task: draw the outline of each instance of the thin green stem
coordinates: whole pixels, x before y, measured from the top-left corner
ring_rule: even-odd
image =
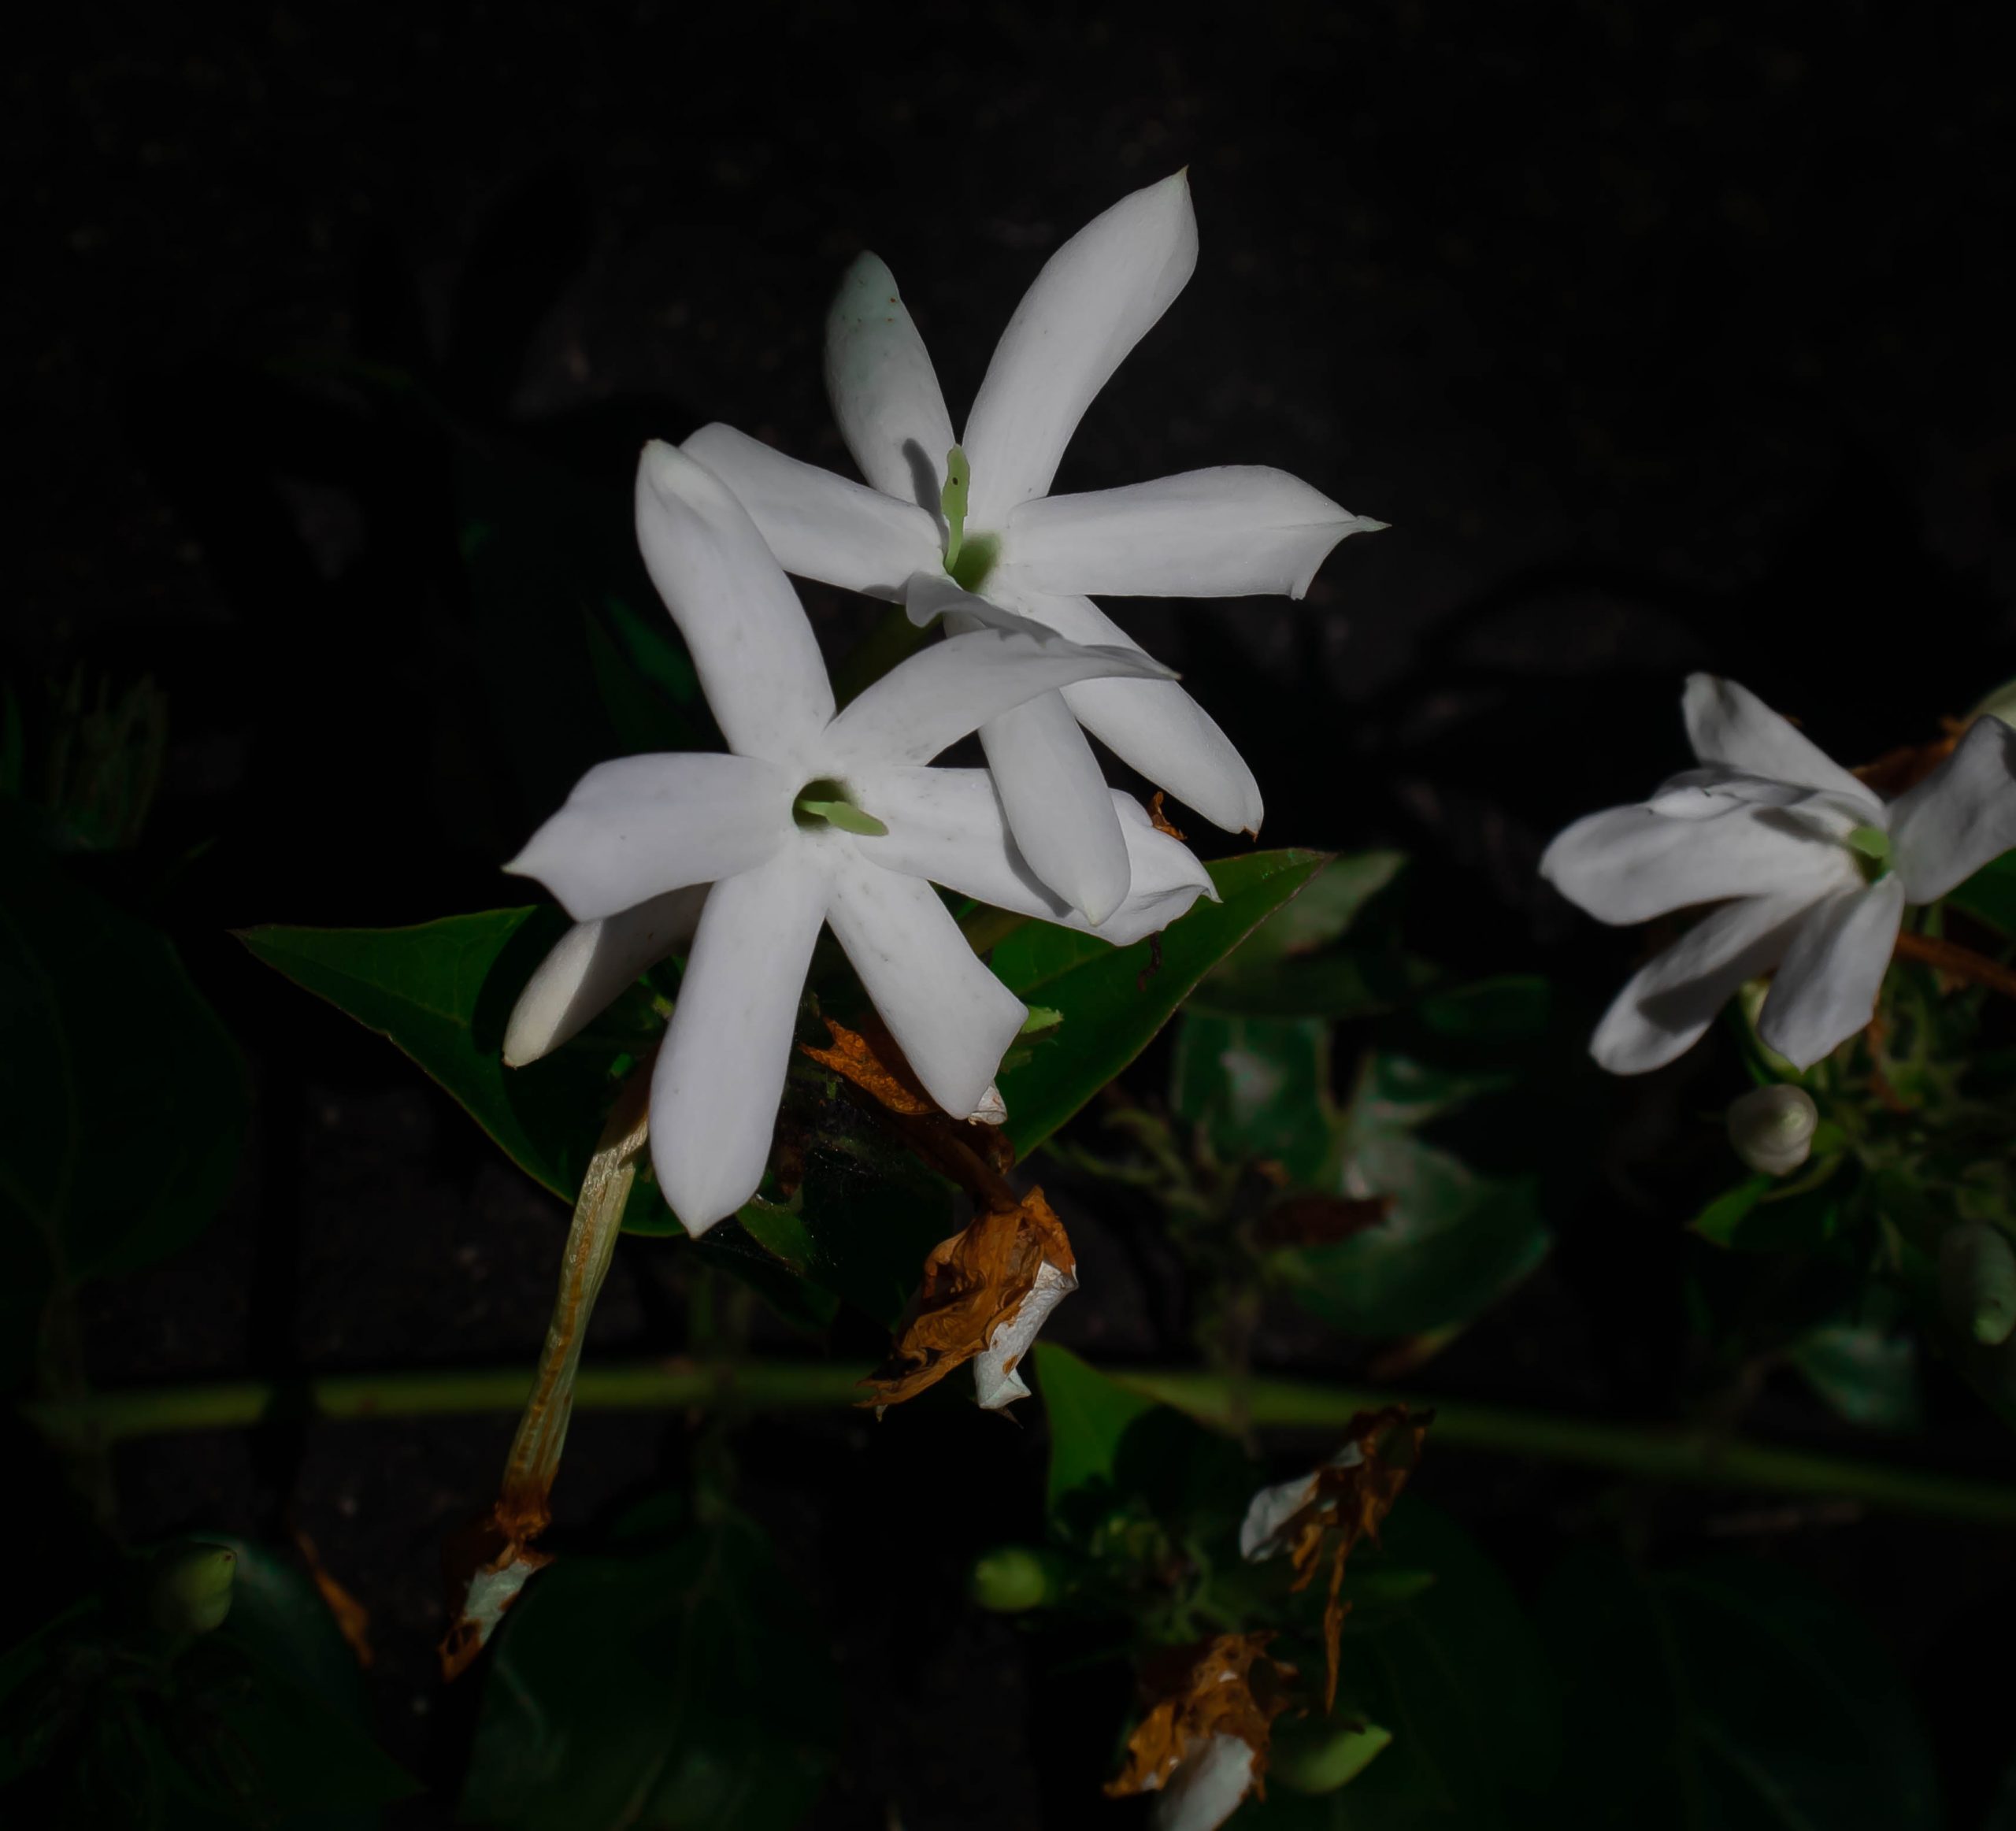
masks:
[[[1593,1468],[1652,1481],[1858,1500],[1873,1507],[1985,1525],[2016,1525],[2016,1487],[1694,1430],[1606,1423],[1484,1404],[1265,1376],[1233,1381],[1210,1372],[1147,1368],[1112,1372],[1120,1384],[1221,1429],[1239,1417],[1258,1431],[1335,1432],[1358,1413],[1400,1399],[1436,1411],[1432,1440],[1443,1446]],[[30,1420],[59,1442],[93,1431],[105,1442],[183,1432],[246,1428],[274,1410],[299,1405],[326,1418],[349,1419],[510,1413],[524,1405],[532,1381],[527,1369],[506,1368],[324,1377],[294,1388],[256,1381],[99,1392],[69,1403],[35,1403],[23,1408]],[[576,1409],[661,1411],[725,1403],[743,1411],[826,1409],[858,1402],[863,1392],[859,1370],[825,1363],[753,1359],[706,1364],[665,1362],[583,1368],[574,1394]]]

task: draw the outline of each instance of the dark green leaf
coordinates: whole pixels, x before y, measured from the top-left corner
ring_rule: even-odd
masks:
[[[662,1548],[632,1557],[566,1559],[530,1588],[501,1629],[495,1664],[487,1680],[460,1819],[486,1831],[611,1831],[634,1825],[656,1831],[791,1831],[813,1807],[839,1742],[842,1704],[828,1656],[810,1611],[778,1570],[765,1538],[749,1522],[728,1518],[695,1527]]]
[[[1392,851],[1339,854],[1299,895],[1266,919],[1210,975],[1214,981],[1222,980],[1322,948],[1345,935],[1365,906],[1392,882],[1406,862],[1404,854]]]
[[[993,952],[995,973],[1025,1003],[1054,1008],[1063,1014],[1059,1045],[1038,1051],[1026,1064],[1003,1072],[999,1081],[1010,1115],[1007,1129],[1019,1155],[1025,1156],[1132,1062],[1207,972],[1264,919],[1294,896],[1326,863],[1325,854],[1288,851],[1251,854],[1208,867],[1222,901],[1199,903],[1157,938],[1121,949],[1091,936],[1044,923],[1029,923],[1008,936]]]
[[[1999,856],[1947,895],[1947,902],[2013,939],[2016,939],[2016,851]]]
[[[1888,1431],[1909,1431],[1919,1421],[1920,1402],[1915,1339],[1874,1321],[1830,1322],[1806,1332],[1792,1347],[1788,1357],[1794,1367],[1820,1396],[1842,1418],[1866,1428]]]
[[[1786,1831],[1935,1831],[1940,1822],[1933,1766],[1907,1692],[1888,1655],[1828,1587],[1778,1562],[1721,1562],[1669,1574],[1647,1573],[1614,1555],[1588,1552],[1570,1558],[1547,1587],[1544,1615],[1567,1684],[1568,1718],[1576,1735],[1562,1788],[1568,1823],[1661,1831],[1726,1826]]]
[[[230,1188],[246,1125],[246,1099],[242,1064],[228,1036],[163,936],[74,882],[9,821],[0,827],[0,1303],[30,1309],[53,1274],[80,1279],[131,1269],[176,1251],[209,1221]]]
[[[1329,1090],[1329,1030],[1321,1021],[1222,1017],[1186,1010],[1178,1027],[1171,1097],[1175,1112],[1203,1132],[1221,1161],[1277,1159],[1299,1182],[1314,1178],[1329,1151],[1334,1116]]]
[[[1052,1514],[1080,1491],[1112,1484],[1120,1442],[1131,1423],[1155,1408],[1154,1402],[1125,1388],[1066,1350],[1040,1340],[1033,1351],[1040,1390],[1051,1436],[1047,1496]]]
[[[1711,1201],[1690,1225],[1690,1229],[1713,1244],[1740,1252],[1812,1251],[1824,1247],[1835,1236],[1839,1220],[1839,1193],[1829,1184],[1788,1193],[1783,1180],[1758,1173]]]

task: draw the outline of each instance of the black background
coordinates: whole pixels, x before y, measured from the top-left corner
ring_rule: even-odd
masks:
[[[521,900],[495,869],[542,815],[482,691],[443,443],[385,406],[385,374],[418,376],[464,435],[533,443],[622,500],[638,443],[719,419],[844,469],[818,380],[822,312],[841,268],[864,246],[888,260],[932,349],[957,422],[1014,302],[1051,248],[1123,192],[1188,165],[1202,231],[1197,276],[1088,413],[1058,482],[1092,488],[1218,461],[1276,463],[1392,528],[1341,547],[1303,604],[1120,607],[1150,646],[1185,669],[1260,773],[1271,843],[1403,845],[1418,854],[1420,944],[1476,971],[1547,967],[1595,1007],[1631,954],[1537,889],[1539,847],[1572,814],[1638,793],[1681,760],[1678,682],[1697,665],[1741,678],[1848,762],[1928,736],[2010,673],[2016,568],[2007,10],[1812,6],[1258,5],[1102,17],[1016,7],[375,6],[70,7],[9,55],[6,669],[29,699],[74,666],[165,688],[173,743],[143,854],[98,868],[106,884],[169,927],[254,1065],[256,1136],[231,1213],[188,1258],[92,1295],[87,1356],[97,1381],[529,1358],[541,1332],[562,1221],[401,1058],[244,958],[224,931],[257,921],[395,922]],[[1036,1681],[1015,1636],[957,1600],[973,1550],[1032,1521],[1042,1432],[943,1408],[865,1423],[753,1426],[743,1443],[749,1496],[828,1606],[859,1720],[821,1824],[982,1826],[1074,1822],[1106,1751],[1069,1711],[1117,1722],[1125,1688],[1086,1701]],[[126,1530],[303,1526],[374,1613],[382,1727],[402,1758],[452,1788],[472,1703],[433,1685],[437,1541],[487,1499],[510,1421],[303,1426],[136,1445],[119,1462]],[[1658,1165],[1719,1084],[1699,1062],[1632,1088],[1601,1189],[1547,1273],[1436,1370],[1450,1388],[1641,1417],[1670,1410],[1687,1362]],[[1658,1522],[1678,1543],[1733,1538],[1826,1570],[1876,1614],[1920,1681],[1958,1809],[1987,1787],[1986,1718],[1953,1655],[2016,1625],[2007,1555],[1985,1536],[1682,1498]],[[1525,1574],[1587,1519],[1591,1482],[1451,1454],[1425,1482]],[[1073,1217],[1091,1277],[1057,1329],[1097,1358],[1180,1352],[1180,1319],[1114,1240],[1139,1218]],[[556,1543],[590,1543],[617,1502],[682,1470],[683,1421],[582,1417],[568,1451]],[[676,1247],[626,1242],[591,1352],[672,1352],[682,1340]],[[1937,1389],[1933,1436],[1948,1464],[2007,1465],[1966,1396]],[[1820,1438],[1830,1426],[1797,1392],[1771,1388],[1761,1418]],[[865,624],[858,602],[806,594],[836,653]]]

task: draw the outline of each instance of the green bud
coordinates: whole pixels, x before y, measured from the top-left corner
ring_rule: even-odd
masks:
[[[197,1543],[185,1543],[165,1547],[154,1555],[147,1573],[146,1606],[150,1619],[161,1632],[176,1636],[202,1634],[219,1627],[227,1617],[232,1603],[236,1554],[228,1547]]]
[[[1065,1581],[1065,1573],[1054,1555],[1032,1547],[1011,1545],[998,1547],[981,1555],[975,1562],[969,1580],[969,1594],[976,1605],[993,1612],[1019,1613],[1056,1601]]]
[[[1727,1112],[1726,1124],[1732,1148],[1751,1169],[1777,1177],[1784,1176],[1807,1161],[1818,1122],[1818,1109],[1810,1094],[1797,1084],[1781,1084],[1755,1088],[1732,1102]]]
[[[1299,1793],[1314,1796],[1333,1792],[1358,1777],[1393,1738],[1390,1731],[1366,1721],[1339,1725],[1317,1718],[1290,1725],[1277,1733],[1271,1745],[1268,1777]]]
[[[1941,1301],[1949,1321],[1980,1344],[1995,1347],[2007,1341],[2016,1329],[2016,1251],[2002,1229],[1984,1223],[1969,1222],[1951,1227],[1940,1240],[1938,1263]]]

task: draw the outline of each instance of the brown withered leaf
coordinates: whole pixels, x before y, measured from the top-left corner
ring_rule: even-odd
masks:
[[[892,1044],[878,1050],[877,1043],[885,1040],[849,1029],[831,1018],[825,1019],[832,1040],[830,1047],[821,1049],[800,1044],[801,1052],[872,1095],[887,1111],[907,1117],[937,1115],[939,1111]]]
[[[1165,793],[1158,790],[1151,798],[1148,808],[1151,821],[1155,830],[1178,841],[1184,841],[1188,836],[1169,820],[1164,812]]]
[[[1064,1229],[1039,1188],[1002,1206],[988,1206],[964,1231],[941,1242],[927,1255],[921,1286],[897,1331],[888,1361],[865,1382],[875,1390],[862,1403],[880,1408],[914,1397],[979,1355],[1016,1315],[1046,1262],[1068,1275],[1075,1275],[1075,1259]]]
[[[1392,1206],[1393,1198],[1387,1194],[1359,1199],[1304,1192],[1273,1204],[1253,1225],[1256,1244],[1267,1247],[1317,1246],[1339,1243],[1383,1221]]]
[[[985,1206],[1008,1207],[1016,1199],[1002,1178],[1014,1163],[1013,1147],[1001,1127],[947,1115],[929,1099],[885,1029],[870,1021],[858,1032],[828,1017],[825,1019],[832,1043],[825,1050],[800,1044],[801,1053],[836,1074],[857,1092],[857,1098],[878,1113],[921,1160],[965,1189]]]
[[[1359,1459],[1341,1466],[1332,1462],[1315,1472],[1310,1499],[1280,1529],[1296,1574],[1291,1588],[1298,1592],[1307,1587],[1328,1553],[1330,1559],[1330,1578],[1324,1622],[1326,1661],[1325,1711],[1333,1707],[1338,1680],[1341,1627],[1350,1607],[1340,1599],[1340,1586],[1349,1553],[1362,1538],[1377,1543],[1379,1525],[1395,1504],[1417,1463],[1432,1413],[1415,1418],[1403,1404],[1358,1414],[1347,1429],[1347,1447],[1355,1448]]]
[[[1219,1734],[1236,1737],[1253,1750],[1252,1788],[1261,1799],[1273,1719],[1288,1705],[1284,1688],[1296,1675],[1294,1669],[1266,1654],[1272,1631],[1225,1635],[1199,1645],[1169,1650],[1143,1664],[1141,1687],[1147,1709],[1128,1740],[1121,1772],[1102,1789],[1114,1797],[1161,1789],[1186,1758]]]
[[[292,1537],[313,1581],[361,1668],[369,1668],[374,1662],[375,1655],[369,1636],[369,1614],[362,1603],[325,1568],[311,1537],[298,1526],[292,1529]]]

